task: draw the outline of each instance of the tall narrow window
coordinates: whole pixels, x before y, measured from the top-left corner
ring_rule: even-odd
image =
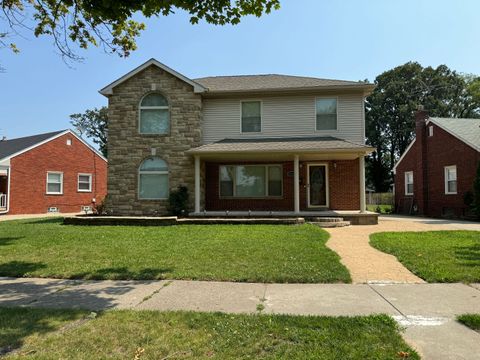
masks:
[[[63,194],[63,173],[59,172],[47,172],[47,184],[46,193],[49,194],[59,195]]]
[[[168,166],[165,161],[157,157],[151,157],[143,161],[139,169],[139,198],[142,199],[152,200],[161,199],[167,199],[169,194]]]
[[[142,134],[168,134],[170,127],[170,116],[168,103],[165,97],[157,93],[152,93],[147,95],[141,100],[140,107],[139,132]]]
[[[413,195],[414,189],[414,185],[413,172],[411,171],[407,172],[405,172],[405,195]]]
[[[261,132],[261,101],[245,101],[241,103],[241,129],[242,133],[248,133]]]
[[[451,166],[448,166],[444,168],[445,180],[445,194],[457,194],[457,169],[455,165]]]
[[[92,190],[92,175],[90,174],[78,174],[78,186],[77,190],[80,192],[91,192]]]
[[[325,130],[337,130],[337,99],[317,98],[316,101],[316,130],[320,131]]]

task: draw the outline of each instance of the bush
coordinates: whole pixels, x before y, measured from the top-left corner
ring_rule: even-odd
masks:
[[[188,200],[189,198],[188,189],[186,186],[180,185],[178,188],[170,193],[168,201],[169,201],[168,210],[172,215],[179,216],[185,216],[188,212]]]
[[[106,196],[98,203],[96,203],[93,210],[94,214],[99,215],[106,215],[107,213],[106,202],[107,198]]]

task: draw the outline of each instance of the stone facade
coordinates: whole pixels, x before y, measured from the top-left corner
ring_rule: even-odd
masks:
[[[194,93],[192,86],[155,66],[150,66],[113,88],[113,94],[109,96],[109,133],[108,156],[109,163],[108,180],[108,198],[107,205],[114,215],[144,215],[163,214],[167,212],[168,200],[143,200],[138,198],[138,169],[143,160],[154,154],[167,162],[169,169],[169,185],[170,191],[175,189],[180,185],[187,186],[190,196],[189,206],[191,211],[194,206],[194,161],[192,156],[185,153],[189,149],[200,146],[202,141],[202,100],[200,95]],[[139,133],[139,105],[142,98],[150,92],[157,92],[165,96],[169,103],[170,119],[170,132],[166,135],[147,135]]]

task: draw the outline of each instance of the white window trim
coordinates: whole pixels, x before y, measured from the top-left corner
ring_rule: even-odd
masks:
[[[220,164],[218,174],[218,195],[220,199],[278,199],[283,198],[283,187],[284,183],[283,168],[283,164]],[[225,196],[221,195],[221,185],[220,187],[221,179],[220,166],[235,166],[233,167],[241,166],[248,166],[265,167],[265,194],[267,195],[262,196],[246,197],[236,196],[236,169],[234,176],[232,180],[233,186],[233,195],[229,196]],[[269,191],[268,187],[269,181],[269,173],[268,168],[272,166],[280,167],[282,176],[281,179],[281,195],[269,195]]]
[[[457,177],[458,179],[457,166],[455,165],[451,165],[449,166],[445,166],[444,169],[444,184],[445,194],[448,195],[454,195],[458,194],[458,186]],[[455,180],[457,183],[457,191],[453,192],[449,192],[448,189],[448,171],[454,169],[455,169],[456,176]]]
[[[88,173],[79,173],[77,177],[77,191],[80,192],[92,192],[92,180],[93,178],[92,174]],[[80,176],[88,176],[89,178],[89,188],[88,190],[82,189],[80,189]],[[84,183],[86,182],[81,182]]]
[[[162,136],[169,135],[171,131],[171,117],[170,110],[169,112],[170,107],[169,105],[165,106],[143,106],[141,105],[145,97],[152,94],[158,94],[162,96],[166,99],[168,104],[170,104],[170,102],[168,98],[162,93],[157,91],[153,91],[144,95],[141,99],[139,103],[138,118],[138,133],[144,135],[158,135]],[[168,110],[168,131],[164,133],[145,133],[141,132],[141,111],[144,110]]]
[[[150,171],[140,170],[140,168],[143,163],[146,159],[144,159],[140,165],[140,166],[137,171],[138,174],[137,179],[137,196],[139,200],[168,200],[168,196],[163,198],[147,198],[141,197],[140,192],[140,179],[141,175],[146,174],[163,175],[167,175],[167,187],[168,191],[170,189],[170,185],[169,170],[165,171]],[[160,158],[162,160],[168,165],[166,161]]]
[[[412,195],[415,193],[411,192],[409,194],[408,189],[408,187],[409,183],[407,182],[408,178],[408,174],[411,174],[412,176],[412,183],[410,184],[414,185],[414,176],[413,171],[406,171],[404,174],[404,189],[405,195]]]
[[[320,133],[327,133],[338,132],[339,124],[339,97],[337,96],[316,96],[314,99],[314,131]],[[316,102],[317,104],[317,99],[335,99],[336,101],[336,129],[324,130],[318,130],[317,127],[317,109]]]
[[[47,171],[46,178],[46,194],[51,195],[63,195],[63,172],[53,171]],[[49,192],[48,189],[48,183],[49,185],[48,176],[50,174],[60,174],[60,192]]]
[[[245,99],[240,101],[240,126],[239,128],[240,134],[252,135],[257,134],[262,134],[263,132],[263,100],[259,99]],[[243,111],[243,103],[246,102],[259,102],[260,104],[260,131],[256,132],[244,132],[242,131]]]

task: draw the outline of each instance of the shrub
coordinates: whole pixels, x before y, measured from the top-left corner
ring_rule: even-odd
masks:
[[[183,216],[188,214],[188,200],[189,198],[188,189],[186,186],[180,185],[178,188],[170,193],[168,201],[169,201],[168,210],[172,215],[179,216]]]
[[[107,198],[106,196],[98,203],[96,203],[93,210],[94,214],[99,215],[106,215],[107,213],[106,202]]]

